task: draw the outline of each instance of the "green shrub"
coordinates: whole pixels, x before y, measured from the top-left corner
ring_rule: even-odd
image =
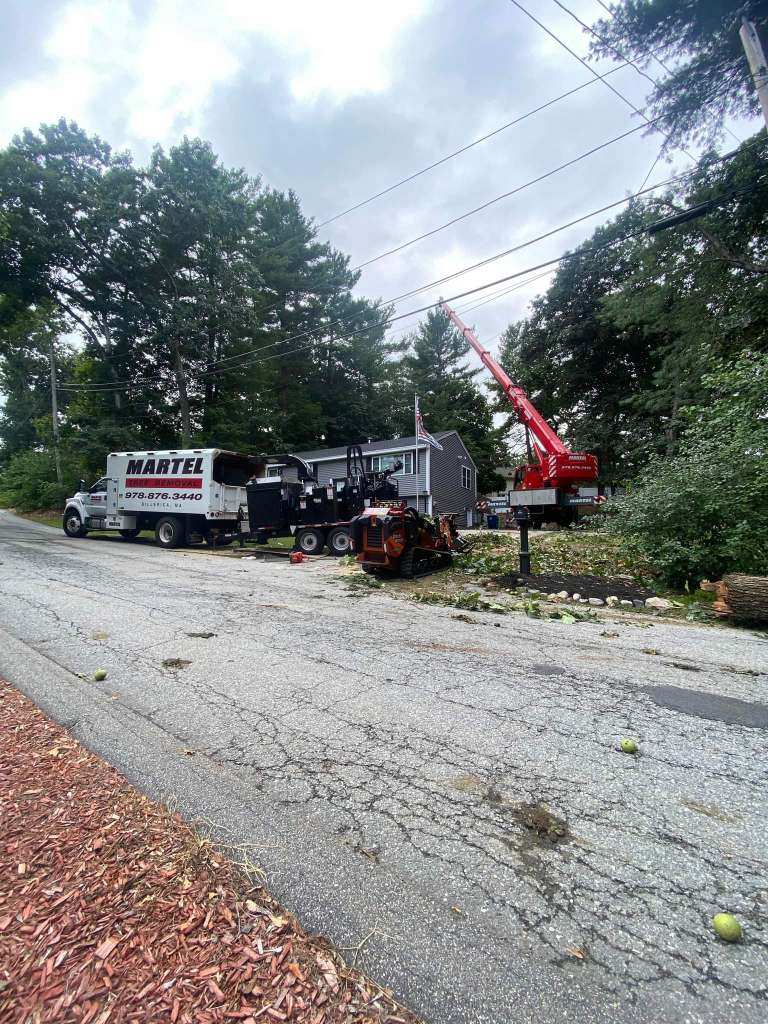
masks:
[[[56,474],[53,454],[47,451],[29,450],[14,454],[0,471],[0,505],[13,507],[23,511],[29,511],[37,509],[62,508],[66,497],[73,492],[71,486],[59,486],[56,481]]]
[[[627,548],[647,558],[671,587],[696,583],[703,578],[718,579],[729,570],[768,575],[768,354],[745,354],[731,366],[722,365],[705,380],[712,401],[688,410],[688,424],[674,457],[654,459],[627,496],[613,503],[609,528],[619,535]]]

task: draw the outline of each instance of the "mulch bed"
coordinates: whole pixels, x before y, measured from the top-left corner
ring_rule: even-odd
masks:
[[[571,595],[578,592],[583,599],[592,597],[605,599],[610,596],[615,596],[622,600],[642,600],[654,596],[654,592],[633,581],[629,580],[578,574],[552,573],[526,576],[513,573],[495,578],[495,582],[504,587],[510,588],[521,587],[536,588],[546,594],[566,591]]]
[[[288,1021],[303,1024],[418,1024],[417,1018],[397,1005],[390,993],[347,966],[324,939],[310,936],[261,887],[175,815],[135,791],[123,778],[5,682],[0,684],[0,1021],[77,1024],[136,1021],[207,1024]]]

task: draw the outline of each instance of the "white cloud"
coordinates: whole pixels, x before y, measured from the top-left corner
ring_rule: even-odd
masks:
[[[289,77],[291,91],[296,100],[303,102],[315,101],[325,95],[337,101],[368,92],[381,92],[389,86],[392,73],[391,59],[392,51],[402,31],[424,14],[427,6],[426,0],[391,0],[386,4],[375,4],[358,0],[290,0],[284,4],[254,3],[250,0],[229,0],[222,7],[230,21],[275,43],[283,53],[291,56],[295,66]]]
[[[158,0],[139,18],[129,0],[71,0],[57,16],[44,46],[49,68],[31,80],[22,80],[0,97],[0,133],[7,139],[22,127],[67,116],[91,127],[104,113],[105,93],[120,110],[127,137],[115,143],[173,141],[182,133],[199,133],[211,93],[243,71],[262,82],[278,77],[286,80],[296,103],[341,102],[353,96],[384,91],[390,83],[392,51],[402,30],[422,14],[426,0],[398,0],[382,6],[351,0],[295,0],[279,4],[246,0],[224,0],[220,5],[200,0]],[[257,43],[258,62],[247,63]]]

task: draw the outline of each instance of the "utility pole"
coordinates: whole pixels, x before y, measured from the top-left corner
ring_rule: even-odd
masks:
[[[762,110],[767,129],[768,127],[768,69],[762,46],[754,23],[743,16],[740,31],[740,36],[748,61]]]
[[[51,389],[51,408],[54,455],[57,484],[62,487],[63,481],[59,445],[59,427],[57,393],[57,375],[55,351],[55,339],[52,334],[50,341],[49,354]]]

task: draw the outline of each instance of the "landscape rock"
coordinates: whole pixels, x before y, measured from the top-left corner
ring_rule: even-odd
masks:
[[[557,593],[557,597],[563,600],[568,600],[570,595],[567,591],[562,591]]]
[[[547,600],[550,601],[557,601],[559,596],[555,593],[551,593],[547,595]]]
[[[581,601],[581,594],[579,593],[574,593],[573,596],[573,600],[576,601]]]
[[[632,603],[635,608],[641,608],[645,607],[645,602],[641,599],[632,599]]]
[[[634,605],[632,600],[623,599],[619,602],[621,606],[626,607],[633,607]]]
[[[616,607],[619,603],[619,597],[611,595],[607,597],[605,604],[610,607]]]
[[[662,610],[669,609],[673,603],[666,599],[658,597],[650,597],[645,600],[645,607]]]
[[[603,606],[605,603],[603,599],[599,598],[588,598],[588,604],[592,606]]]

